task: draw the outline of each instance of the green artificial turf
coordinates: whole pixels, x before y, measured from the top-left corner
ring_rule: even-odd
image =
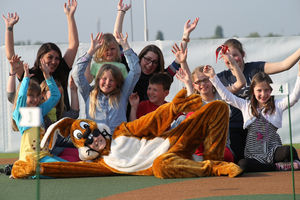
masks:
[[[48,179],[40,179],[40,199],[47,200],[61,199],[83,200],[93,200],[108,196],[115,194],[157,185],[177,182],[191,180],[187,178],[183,179],[159,179],[152,176],[113,176],[109,177],[103,177],[81,178]],[[0,183],[1,187],[0,198],[2,200],[23,199],[21,200],[30,199],[37,199],[36,196],[37,180],[28,179],[24,180],[17,180],[9,179],[8,176],[0,175]]]

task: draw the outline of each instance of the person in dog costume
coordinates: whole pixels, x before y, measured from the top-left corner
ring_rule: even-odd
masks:
[[[84,161],[76,162],[52,162],[40,164],[40,171],[41,175],[53,177],[75,177],[104,176],[121,174],[142,175],[153,175],[159,178],[177,178],[227,175],[231,177],[239,176],[242,172],[240,167],[233,163],[223,161],[224,150],[227,136],[229,116],[229,110],[227,105],[222,101],[215,101],[202,106],[202,101],[200,96],[195,93],[187,97],[187,90],[183,89],[174,97],[173,101],[160,106],[157,110],[131,122],[124,122],[117,127],[111,139],[109,135],[110,129],[105,125],[98,128],[94,121],[85,119],[79,120],[67,118],[62,119],[49,127],[41,143],[42,148],[43,146],[51,148],[55,141],[56,134],[60,134],[64,137],[70,136],[74,144],[79,150],[80,158]],[[21,178],[31,176],[35,174],[36,162],[33,158],[27,157],[27,161],[19,165],[15,162],[12,174],[14,178]],[[170,125],[180,112],[195,111],[192,115],[175,128],[170,130]],[[203,157],[204,161],[197,162],[192,159],[193,154],[197,148],[202,142],[204,147]],[[83,160],[93,160],[88,162]]]

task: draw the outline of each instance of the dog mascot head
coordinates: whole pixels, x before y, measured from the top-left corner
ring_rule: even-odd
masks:
[[[41,149],[47,145],[49,145],[50,151],[54,147],[58,134],[65,138],[70,137],[75,147],[77,147],[79,152],[79,156],[81,160],[92,160],[102,155],[108,155],[110,151],[111,136],[111,132],[109,127],[104,124],[100,124],[98,128],[97,123],[91,120],[85,119],[74,119],[66,117],[49,126],[41,142]],[[105,148],[99,152],[89,147],[93,143],[94,137],[98,137],[100,134],[105,138],[106,144]]]

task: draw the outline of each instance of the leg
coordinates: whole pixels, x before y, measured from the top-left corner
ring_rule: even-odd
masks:
[[[290,146],[286,145],[278,147],[277,147],[274,154],[274,163],[281,162],[287,162],[291,161],[290,150]],[[292,151],[293,149],[293,160],[299,160],[299,158],[296,150],[293,146]]]
[[[165,153],[160,156],[154,161],[152,169],[155,176],[159,178],[180,178],[195,177],[212,176],[216,176],[227,175],[230,177],[235,177],[241,174],[242,170],[236,164],[227,162],[206,160],[201,162],[197,162],[192,160],[183,158],[179,156],[174,153]]]
[[[158,136],[168,130],[173,120],[177,117],[179,113],[187,111],[191,111],[199,109],[202,105],[202,101],[200,96],[194,94],[186,97],[186,90],[182,90],[173,98],[172,102],[162,105],[154,111],[138,119],[131,122],[125,123],[122,124],[115,129],[114,136],[120,135],[124,135],[124,131],[128,133],[125,134],[131,134],[138,137],[145,136],[153,137],[154,136]]]
[[[238,164],[244,171],[245,172],[259,172],[274,171],[276,169],[274,164],[265,164],[261,163],[258,161],[254,159],[241,159],[238,163]]]
[[[180,125],[173,129],[168,132],[171,143],[172,147],[170,148],[169,152],[174,152],[181,155],[187,156],[187,155],[191,156],[193,154],[200,144],[203,144],[203,154],[204,160],[223,160],[224,154],[225,145],[228,131],[229,111],[227,104],[221,101],[214,101],[214,102],[207,104],[199,109],[195,112],[188,118],[183,121]]]
[[[239,160],[244,158],[244,152],[246,140],[247,134],[247,130],[246,130],[242,128],[229,128],[230,142],[230,146],[234,154],[234,157],[235,163],[238,163]]]

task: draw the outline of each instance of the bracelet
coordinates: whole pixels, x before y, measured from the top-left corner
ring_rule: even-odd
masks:
[[[17,73],[13,73],[13,74],[9,72],[9,76],[15,76],[16,74]]]
[[[8,32],[9,31],[13,31],[13,27],[12,26],[8,26],[10,27],[7,27]]]
[[[119,9],[121,10],[117,10],[125,13],[126,13],[126,11]]]
[[[189,42],[191,40],[188,38],[182,38],[182,41]]]

